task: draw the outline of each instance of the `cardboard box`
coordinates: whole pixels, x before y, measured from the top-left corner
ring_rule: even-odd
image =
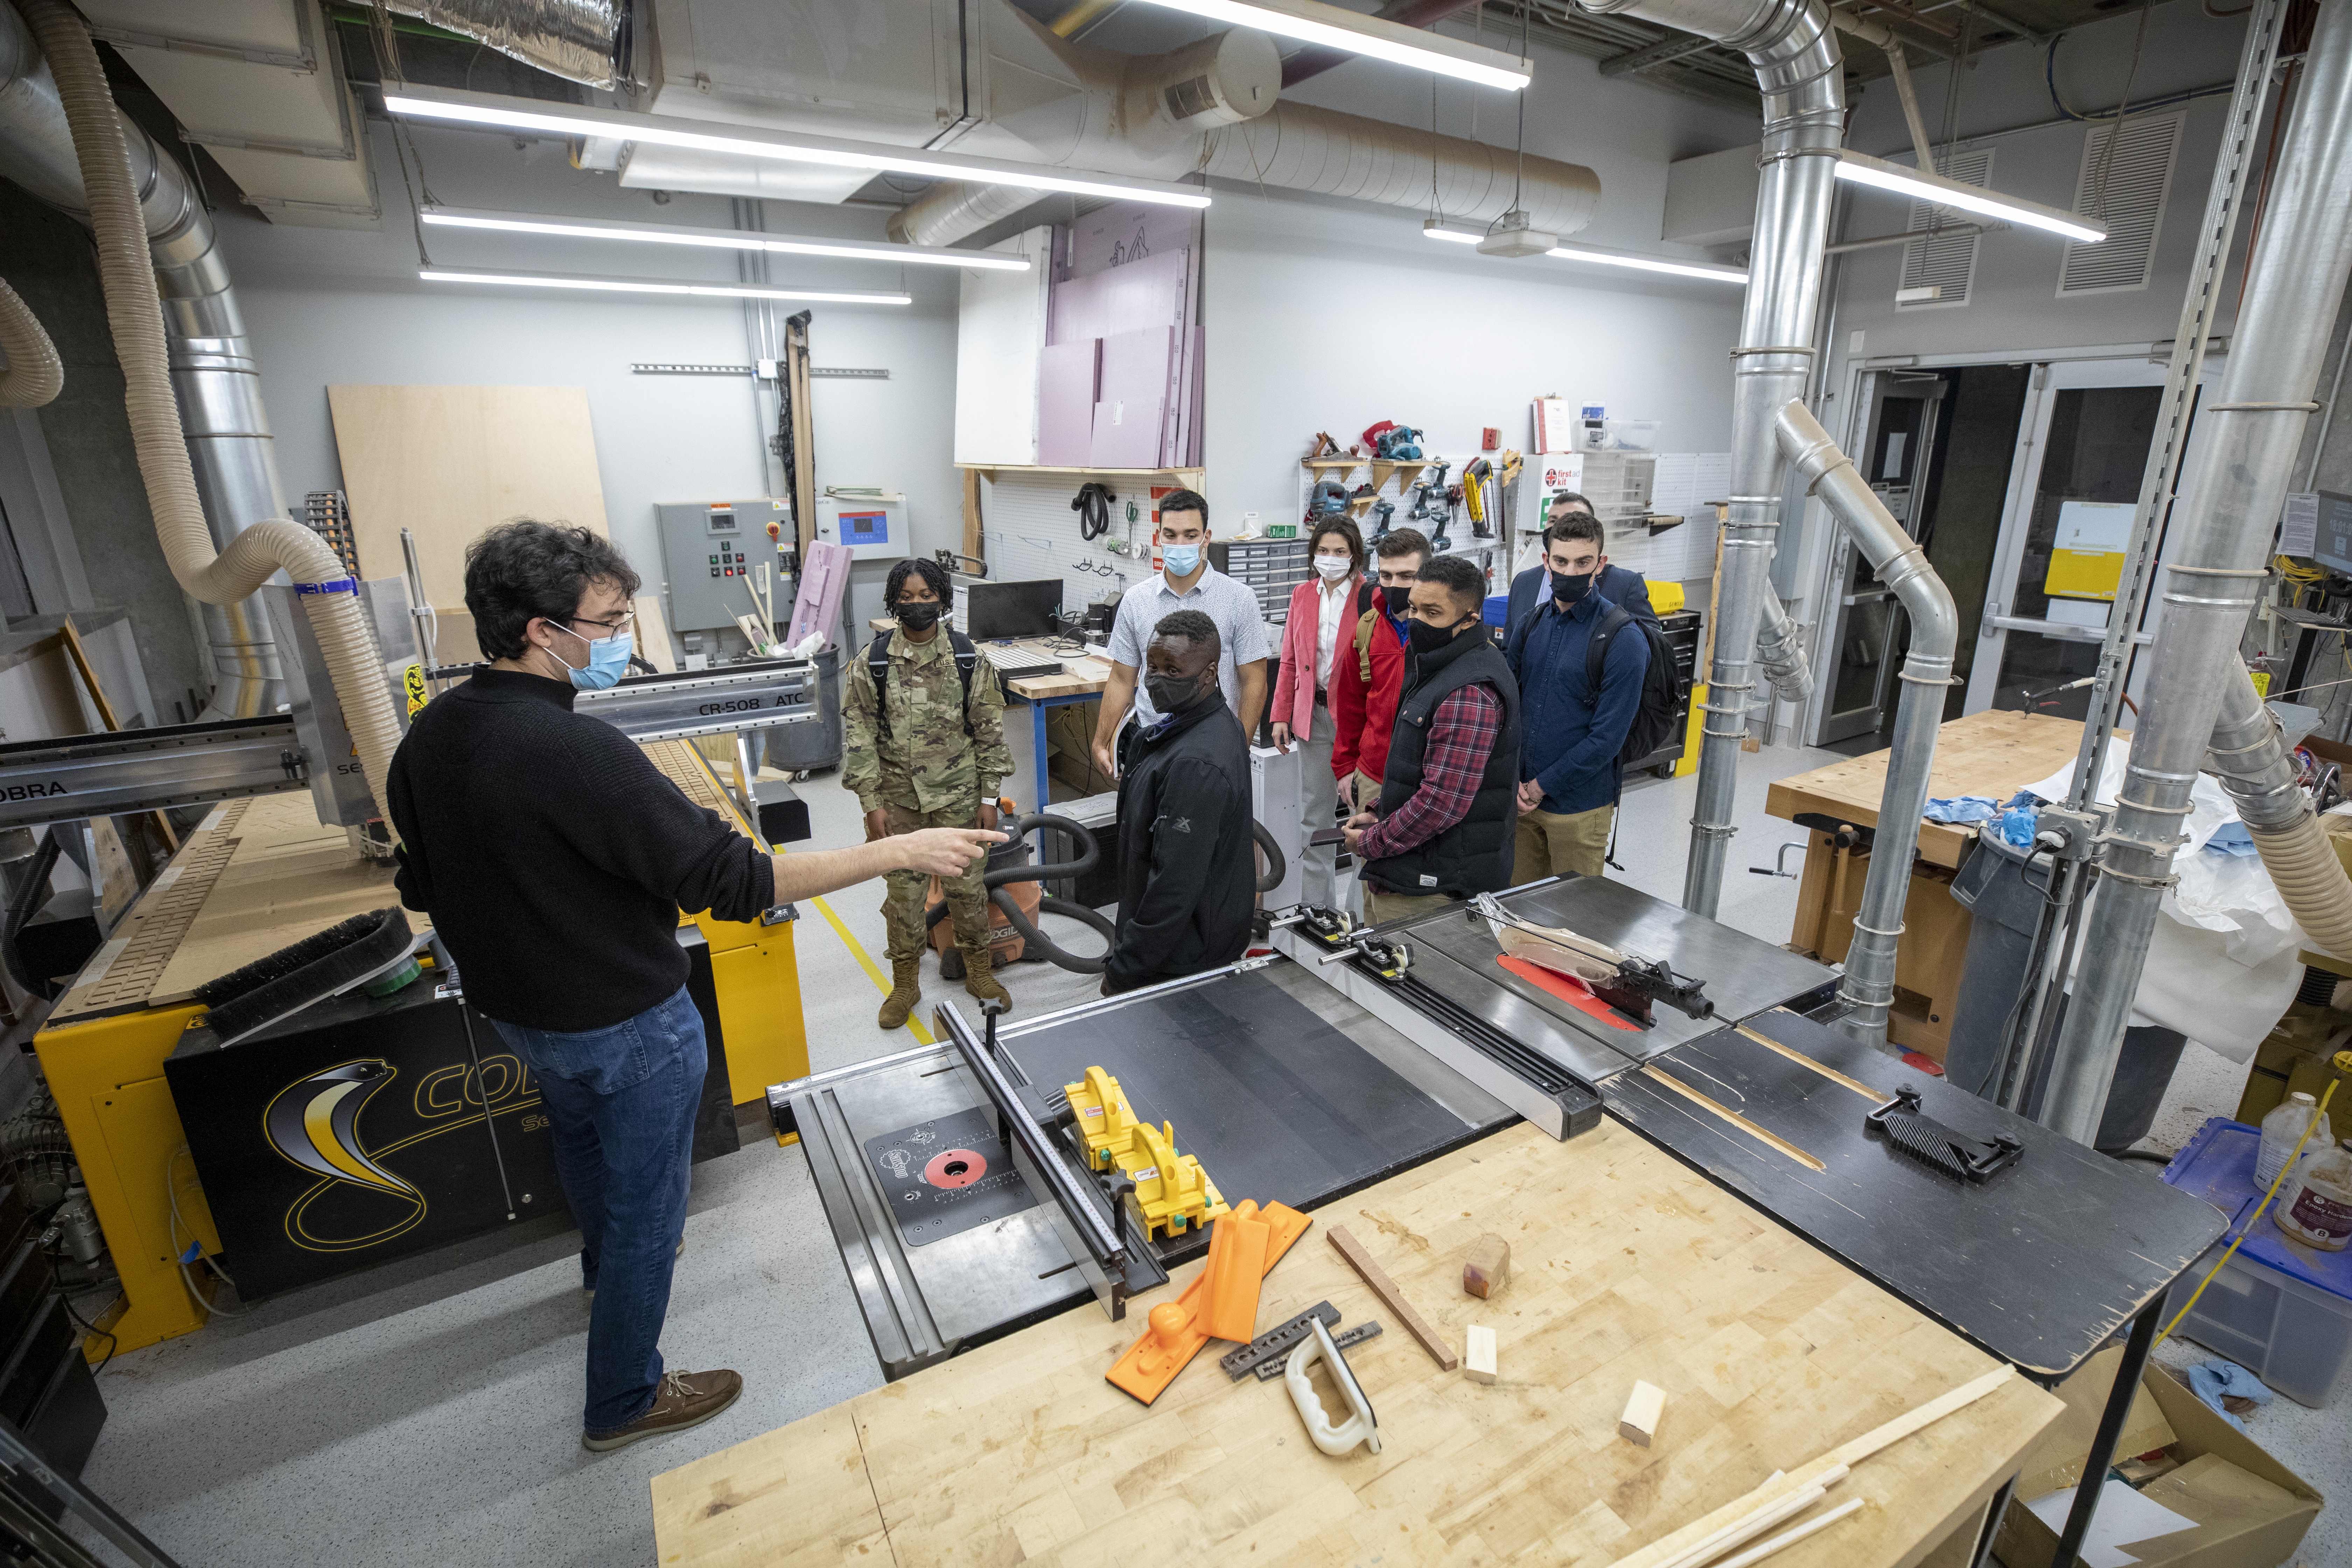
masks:
[[[2140,1489],[2149,1500],[2199,1521],[2196,1527],[2126,1546],[2142,1568],[2270,1568],[2292,1559],[2325,1501],[2316,1489],[2210,1409],[2162,1368],[2149,1364],[2115,1452],[2118,1461],[2162,1447],[2179,1465]],[[1995,1552],[2009,1568],[2050,1568],[2059,1545],[2058,1533],[2028,1510],[2026,1503],[2076,1483],[2122,1356],[2120,1346],[2095,1356],[2057,1390],[2068,1407],[2021,1459],[2018,1487],[1997,1535]]]

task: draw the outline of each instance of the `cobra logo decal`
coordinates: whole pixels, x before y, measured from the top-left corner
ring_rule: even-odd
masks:
[[[346,1062],[303,1079],[281,1090],[264,1110],[264,1131],[273,1149],[294,1164],[322,1177],[289,1208],[284,1225],[289,1240],[310,1250],[340,1251],[373,1245],[411,1229],[425,1216],[427,1204],[416,1186],[379,1164],[361,1141],[358,1119],[369,1100],[397,1076],[396,1069],[380,1058]],[[358,1215],[383,1214],[385,1224],[356,1236],[324,1236],[313,1233],[305,1219],[314,1202],[332,1192],[352,1188],[381,1195],[383,1203],[337,1205]]]

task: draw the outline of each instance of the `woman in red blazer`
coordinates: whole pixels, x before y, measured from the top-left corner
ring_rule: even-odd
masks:
[[[1353,601],[1364,570],[1365,548],[1357,524],[1343,517],[1320,520],[1312,525],[1309,552],[1316,575],[1294,589],[1286,615],[1272,711],[1272,734],[1277,748],[1286,752],[1295,739],[1303,750],[1302,836],[1334,825],[1338,799],[1332,760],[1335,729],[1328,696],[1336,657],[1348,651],[1354,622]],[[1305,902],[1327,908],[1331,904],[1336,848],[1328,846],[1303,850],[1301,896]]]

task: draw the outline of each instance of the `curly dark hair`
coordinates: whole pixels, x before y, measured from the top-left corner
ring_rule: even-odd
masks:
[[[1185,640],[1207,650],[1213,658],[1221,652],[1222,641],[1218,628],[1213,618],[1203,612],[1196,610],[1179,610],[1163,616],[1153,628],[1153,639]]]
[[[490,659],[520,658],[530,647],[524,633],[532,618],[544,618],[569,626],[590,584],[609,584],[633,598],[642,583],[639,575],[607,539],[584,527],[517,519],[494,526],[467,547],[465,559],[465,605],[474,620],[479,649]]]
[[[1465,557],[1453,555],[1440,555],[1423,564],[1420,576],[1421,583],[1446,589],[1459,606],[1466,610],[1483,602],[1486,584],[1484,574]]]
[[[919,576],[929,585],[941,605],[951,604],[952,590],[947,572],[932,559],[911,557],[894,563],[886,578],[885,606],[895,605],[909,576]]]

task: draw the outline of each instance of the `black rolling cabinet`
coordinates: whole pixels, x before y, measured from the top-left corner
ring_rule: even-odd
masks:
[[[0,1416],[15,1424],[33,1447],[66,1473],[79,1477],[107,1416],[105,1406],[82,1350],[83,1332],[69,1312],[38,1228],[26,1206],[21,1184],[6,1179],[0,1190]]]
[[[1695,682],[1703,615],[1697,610],[1682,610],[1658,617],[1666,641],[1673,649],[1676,670],[1683,694],[1668,742],[1647,756],[1629,765],[1628,773],[1649,769],[1662,777],[1670,775],[1675,763],[1685,754],[1690,705],[1690,687]]]

